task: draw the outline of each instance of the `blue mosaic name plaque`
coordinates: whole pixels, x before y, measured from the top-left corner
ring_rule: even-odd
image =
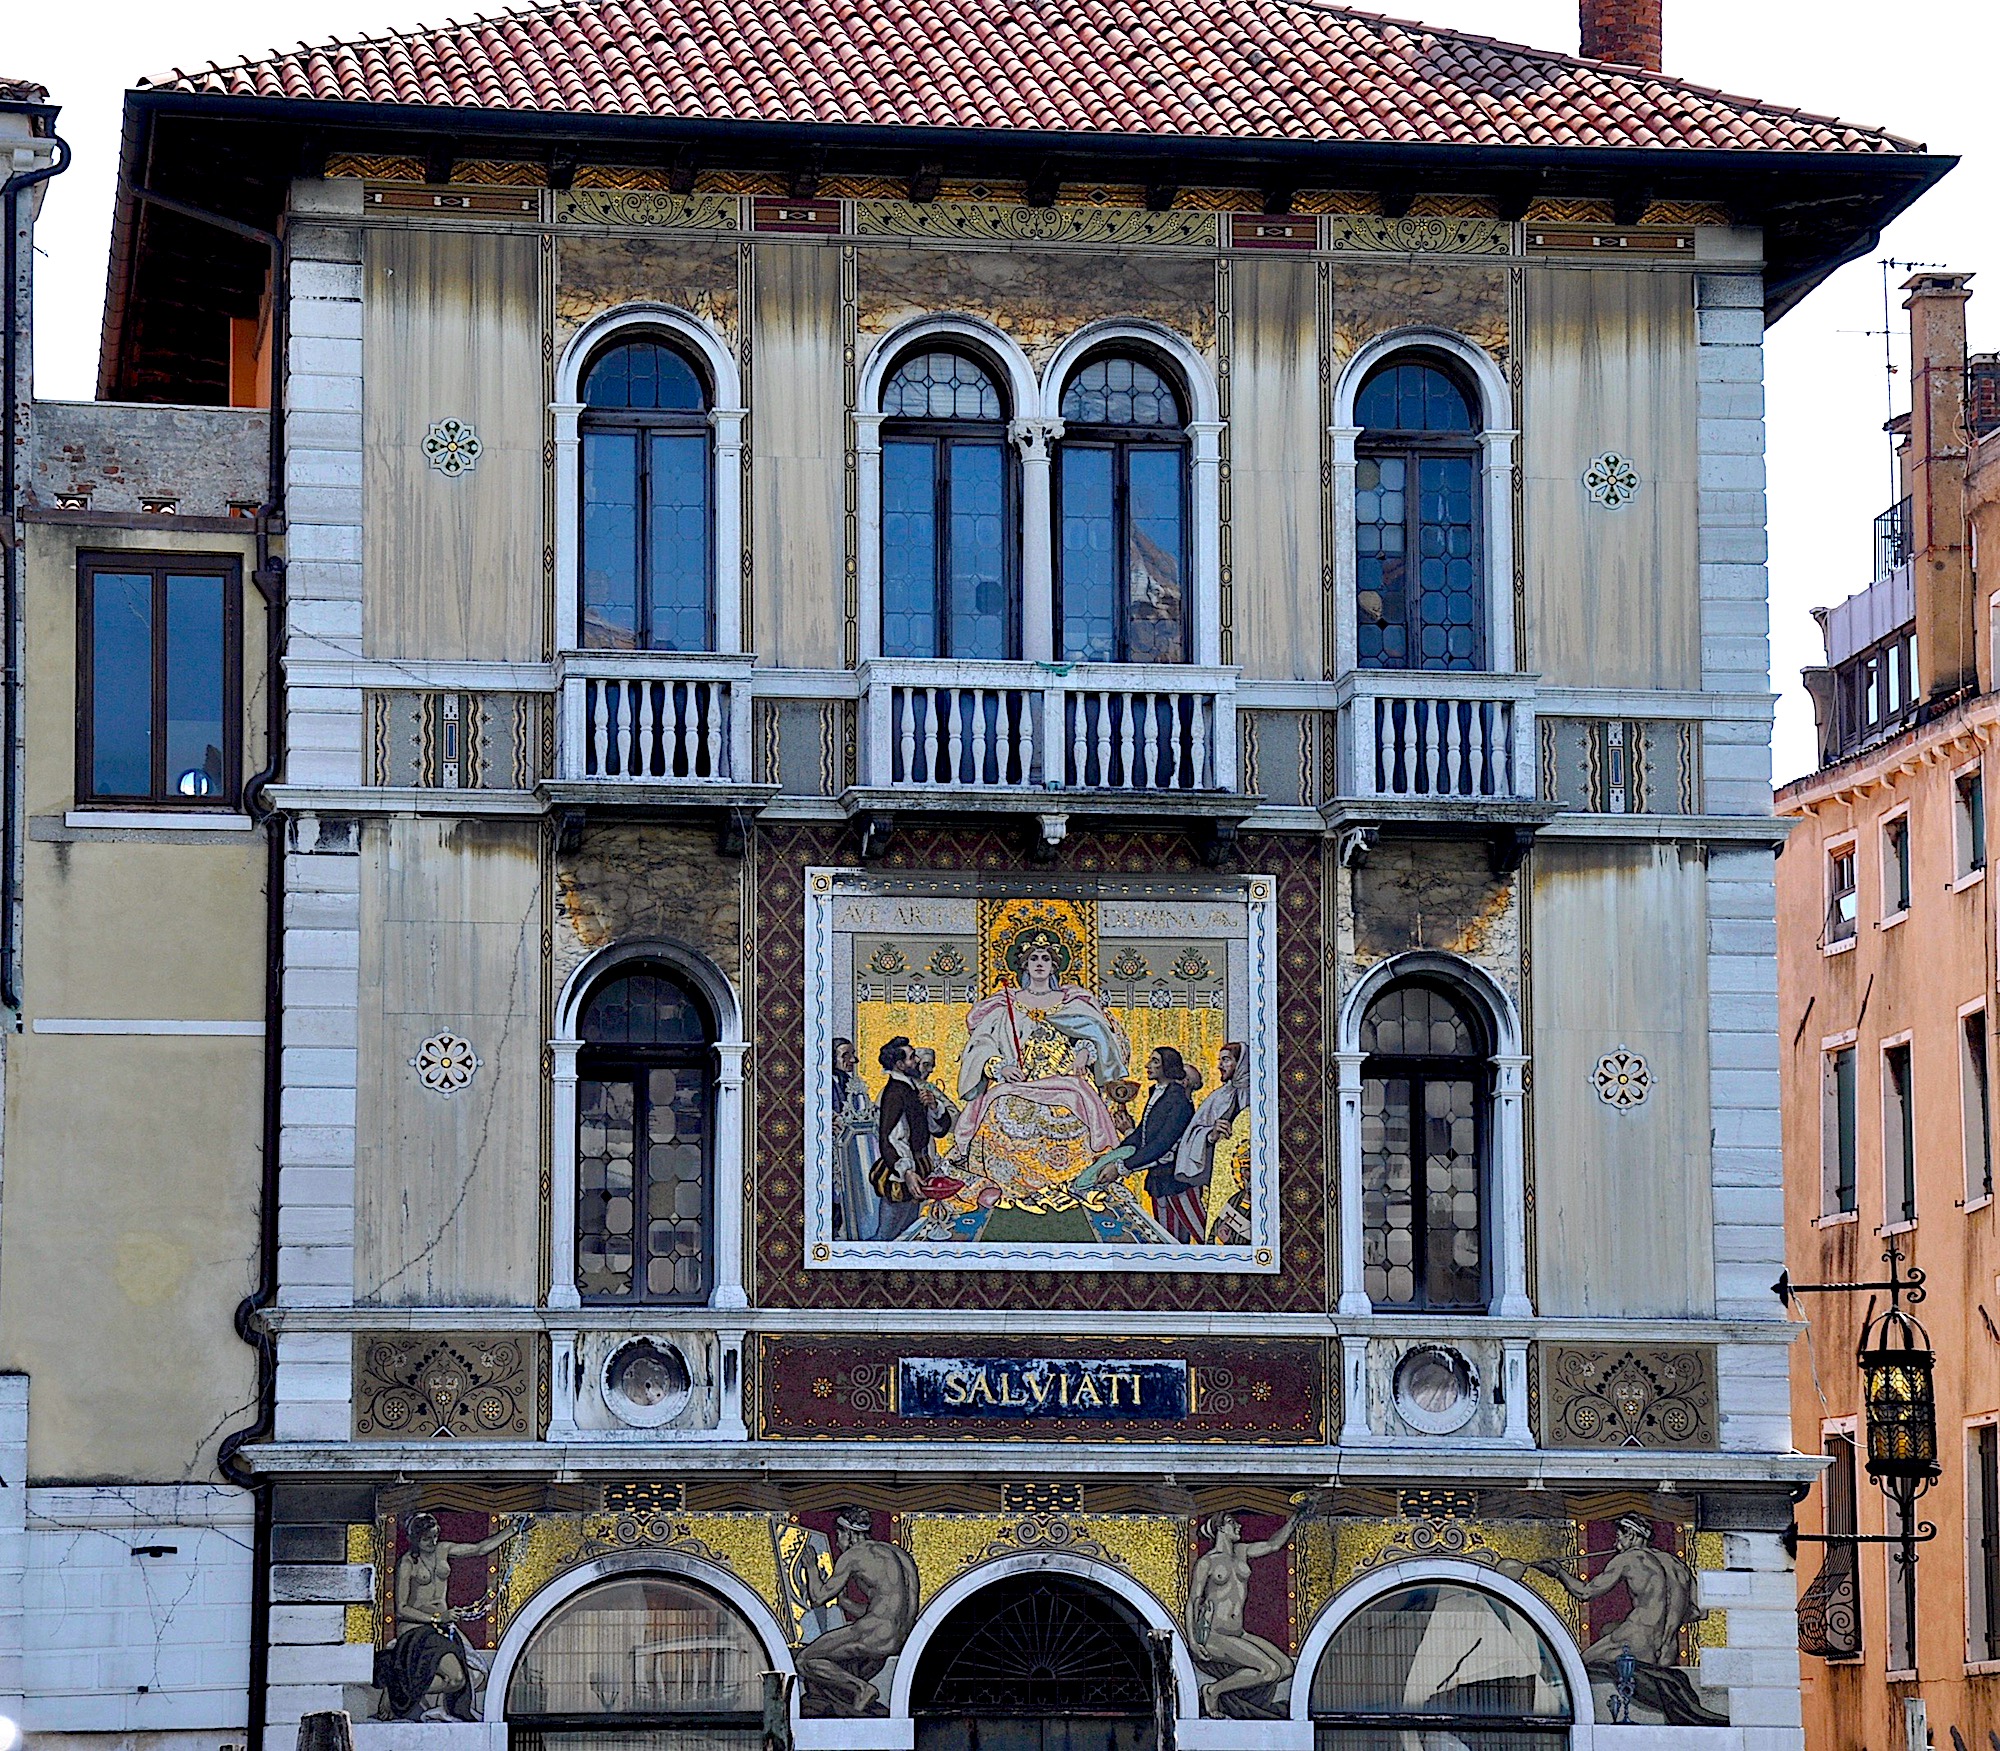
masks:
[[[1180,1360],[1084,1360],[1036,1358],[903,1358],[899,1359],[897,1409],[903,1417],[935,1419],[1149,1421],[1182,1419],[1189,1413],[1189,1364]]]

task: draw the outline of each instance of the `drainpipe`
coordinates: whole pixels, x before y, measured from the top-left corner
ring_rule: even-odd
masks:
[[[18,1015],[21,1005],[15,918],[19,756],[17,748],[23,631],[18,625],[20,530],[18,465],[19,431],[19,254],[20,200],[25,193],[69,168],[72,148],[59,136],[52,136],[56,154],[49,164],[9,176],[4,188],[4,362],[4,412],[0,412],[0,434],[4,434],[4,455],[0,455],[0,501],[6,520],[0,538],[0,623],[4,623],[4,678],[0,678],[0,742],[6,763],[4,807],[0,807],[0,1006]]]
[[[275,1344],[263,1316],[277,1292],[282,1053],[282,979],[285,818],[267,799],[268,788],[281,774],[285,752],[282,669],[286,608],[284,561],[272,553],[272,535],[282,531],[284,479],[283,396],[287,336],[288,256],[282,236],[141,188],[131,190],[135,199],[262,244],[270,253],[271,373],[267,493],[256,514],[257,565],[253,577],[267,608],[267,761],[244,785],[245,810],[267,831],[265,1031],[258,1281],[234,1310],[237,1335],[256,1351],[258,1375],[256,1419],[221,1440],[217,1467],[228,1482],[253,1494],[252,1588],[245,1751],[264,1751],[270,1638],[271,1483],[255,1475],[240,1455],[246,1445],[269,1438],[275,1422]]]

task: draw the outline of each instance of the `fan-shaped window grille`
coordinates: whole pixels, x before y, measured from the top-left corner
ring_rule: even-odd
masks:
[[[1389,987],[1370,1004],[1362,1025],[1361,1179],[1364,1287],[1375,1306],[1403,1309],[1466,1309],[1485,1304],[1485,1200],[1489,1071],[1482,1032],[1451,992],[1430,982],[1412,981]]]
[[[1004,416],[1003,402],[992,377],[970,358],[960,353],[939,351],[917,355],[905,360],[892,377],[884,394],[883,413],[890,418],[999,422]]]
[[[735,1610],[704,1590],[676,1579],[646,1575],[601,1582],[558,1608],[525,1649],[510,1681],[505,1705],[515,1751],[754,1751],[761,1743],[763,1673],[771,1663],[757,1636]]]
[[[1360,1044],[1363,1052],[1413,1056],[1470,1056],[1480,1052],[1479,1037],[1472,1023],[1451,994],[1437,986],[1421,983],[1406,983],[1390,987],[1372,1002],[1362,1024]]]
[[[1312,1680],[1310,1707],[1316,1730],[1316,1751],[1399,1751],[1417,1745],[1467,1751],[1564,1751],[1573,1714],[1569,1690],[1554,1651],[1531,1621],[1507,1602],[1469,1587],[1441,1584],[1403,1589],[1370,1603],[1341,1625],[1324,1651]]]
[[[583,1016],[580,1038],[593,1045],[669,1046],[704,1044],[708,1038],[708,1027],[692,995],[667,973],[648,970],[630,973],[604,983],[591,994]]]
[[[1160,373],[1141,360],[1123,356],[1104,356],[1086,363],[1070,377],[1059,408],[1064,422],[1125,427],[1177,428],[1185,423],[1176,389]]]
[[[576,1262],[578,1291],[591,1304],[699,1303],[709,1291],[713,1104],[712,1032],[695,996],[663,969],[637,968],[610,979],[589,997],[582,1020],[578,1083]]]
[[[591,408],[666,411],[704,411],[708,400],[702,382],[689,361],[673,348],[657,341],[636,341],[614,347],[598,357],[590,367],[584,389],[584,403]]]
[[[1477,429],[1466,392],[1442,369],[1423,362],[1402,362],[1385,365],[1370,376],[1356,401],[1356,423],[1369,430],[1438,433],[1471,433]]]
[[[993,1716],[1149,1715],[1154,1704],[1151,1660],[1143,1626],[1124,1604],[1106,1591],[1060,1575],[1025,1575],[1004,1579],[967,1600],[933,1635],[913,1683],[912,1708],[917,1714]]]

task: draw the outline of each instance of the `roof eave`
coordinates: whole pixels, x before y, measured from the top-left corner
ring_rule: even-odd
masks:
[[[128,92],[100,365],[100,395],[116,388],[135,258],[132,186],[159,119],[209,119],[294,129],[336,150],[347,140],[448,138],[462,157],[533,141],[539,157],[561,147],[599,155],[611,148],[661,160],[682,147],[728,147],[739,155],[782,160],[817,150],[829,160],[978,162],[990,177],[998,165],[1123,163],[1134,180],[1169,163],[1182,179],[1378,187],[1450,170],[1456,193],[1546,185],[1570,193],[1638,186],[1661,198],[1734,189],[1776,195],[1806,183],[1843,186],[1842,206],[1864,208],[1845,225],[1825,227],[1824,248],[1805,255],[1767,283],[1766,317],[1774,322],[1838,266],[1873,249],[1882,228],[1951,169],[1957,158],[1914,152],[1751,151],[1711,148],[1504,146],[1246,139],[1219,137],[610,116],[560,112],[242,96],[145,88]]]

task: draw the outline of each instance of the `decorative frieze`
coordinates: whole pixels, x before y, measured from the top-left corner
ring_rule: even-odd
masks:
[[[1218,240],[1216,214],[1196,211],[1168,211],[1064,205],[1040,207],[974,202],[928,202],[865,200],[854,204],[854,231],[863,236],[899,236],[963,241],[1116,244],[1214,248]]]
[[[733,231],[741,229],[741,205],[736,195],[708,193],[677,194],[665,190],[581,187],[558,194],[554,210],[558,224]]]
[[[529,1337],[483,1333],[424,1333],[420,1334],[356,1334],[354,1357],[353,1433],[356,1440],[421,1440],[455,1438],[522,1440],[537,1438],[536,1417],[539,1346]]]
[[[1542,1345],[1542,1444],[1557,1448],[1638,1448],[1694,1451],[1715,1449],[1719,1440],[1714,1352],[1705,1347]]]
[[[1511,225],[1489,218],[1425,215],[1394,219],[1362,215],[1332,215],[1326,219],[1326,247],[1333,250],[1409,254],[1509,255],[1512,250]]]

